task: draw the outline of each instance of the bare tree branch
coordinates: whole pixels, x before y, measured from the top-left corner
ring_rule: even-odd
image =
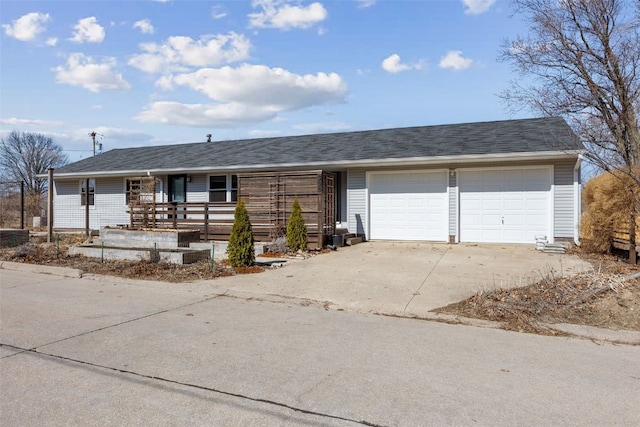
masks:
[[[530,34],[505,41],[498,58],[510,63],[521,76],[533,77],[534,84],[527,87],[516,81],[501,96],[510,108],[528,108],[543,115],[558,115],[564,117],[583,141],[588,149],[587,156],[595,165],[605,170],[621,169],[640,188],[640,131],[638,119],[640,115],[640,77],[637,72],[640,67],[640,1],[616,0],[513,0],[516,14],[524,15],[530,24]]]
[[[18,182],[23,181],[27,192],[33,194],[43,194],[46,190],[46,179],[40,178],[36,175],[45,173],[50,167],[57,168],[69,162],[67,156],[62,152],[62,148],[49,137],[36,133],[22,133],[14,130],[7,137],[0,140],[0,174],[4,179]]]

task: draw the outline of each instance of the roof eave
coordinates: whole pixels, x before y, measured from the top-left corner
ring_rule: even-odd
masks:
[[[586,150],[568,150],[566,151],[555,151],[489,154],[479,154],[444,156],[395,158],[379,159],[351,160],[327,162],[282,163],[228,166],[224,167],[211,167],[156,169],[109,171],[75,172],[54,174],[54,178],[63,179],[101,177],[119,177],[149,175],[148,176],[187,173],[228,172],[243,172],[272,170],[309,169],[339,169],[373,167],[414,166],[421,165],[432,166],[452,164],[489,163],[519,161],[537,161],[571,159],[576,158]]]

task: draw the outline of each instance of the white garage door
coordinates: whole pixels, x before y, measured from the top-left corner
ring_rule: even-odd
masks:
[[[549,237],[550,215],[551,174],[548,168],[538,169],[487,170],[479,171],[460,171],[459,176],[460,200],[460,242],[534,243],[536,234]]]
[[[447,174],[443,171],[439,172],[389,173],[370,174],[369,179],[370,207],[370,233],[371,239],[391,240],[407,240],[448,241]]]

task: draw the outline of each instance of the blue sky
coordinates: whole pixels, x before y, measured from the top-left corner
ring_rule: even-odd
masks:
[[[513,16],[507,0],[376,1],[372,0],[314,1],[264,0],[245,1],[1,1],[0,6],[0,137],[13,130],[50,134],[73,161],[93,155],[89,132],[96,131],[105,150],[135,146],[204,141],[207,133],[221,140],[454,123],[529,117],[527,111],[512,115],[497,96],[516,77],[508,65],[496,60],[502,40],[526,33],[527,27]]]

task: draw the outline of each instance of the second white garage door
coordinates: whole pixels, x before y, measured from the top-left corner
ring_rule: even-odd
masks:
[[[459,176],[460,200],[460,242],[534,243],[536,235],[549,236],[550,220],[551,171],[547,168],[522,168],[524,169],[460,171]]]
[[[370,233],[371,239],[389,240],[448,241],[447,175],[445,171],[427,172],[378,173],[369,175],[370,213]]]

